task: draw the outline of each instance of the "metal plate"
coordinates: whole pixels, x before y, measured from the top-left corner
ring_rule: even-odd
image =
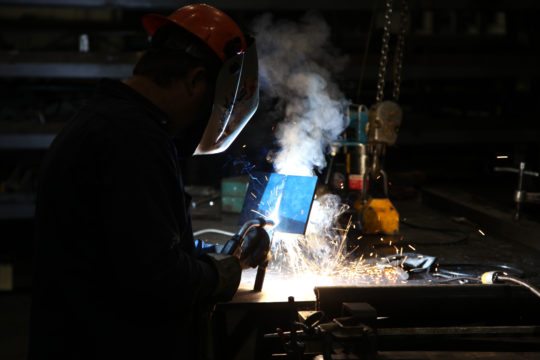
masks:
[[[304,234],[306,229],[313,200],[317,179],[316,177],[297,176],[258,172],[253,174],[250,181],[239,220],[239,224],[261,217],[272,220],[277,224],[272,230],[288,233]]]

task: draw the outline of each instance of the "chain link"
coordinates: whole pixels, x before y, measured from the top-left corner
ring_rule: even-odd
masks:
[[[390,36],[392,16],[392,0],[387,0],[386,5],[384,18],[385,22],[382,40],[381,55],[379,65],[378,77],[377,82],[377,87],[376,102],[382,102],[384,95],[385,79],[388,60],[388,55]]]
[[[407,0],[402,0],[402,10],[400,18],[400,31],[397,42],[394,57],[394,72],[393,77],[394,79],[393,98],[396,102],[399,100],[400,92],[401,76],[403,64],[403,55],[405,43],[405,37],[408,25],[408,12],[409,12]]]
[[[380,102],[384,100],[384,95],[386,72],[388,64],[388,55],[390,38],[392,21],[392,4],[393,0],[387,0],[385,4],[385,12],[384,19],[385,23],[383,31],[381,54],[379,65],[377,81],[377,85],[376,102]],[[400,15],[400,31],[396,45],[394,56],[393,85],[393,98],[396,102],[399,98],[400,94],[401,74],[403,65],[402,61],[403,57],[405,38],[408,22],[408,7],[407,0],[402,0],[402,11]]]

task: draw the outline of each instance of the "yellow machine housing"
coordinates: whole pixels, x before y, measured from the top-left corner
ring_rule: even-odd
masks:
[[[394,206],[388,198],[371,198],[366,204],[362,215],[363,231],[366,234],[382,234],[393,235],[399,233],[399,214]]]

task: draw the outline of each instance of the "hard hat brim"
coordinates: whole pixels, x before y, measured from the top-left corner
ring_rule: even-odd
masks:
[[[143,26],[149,35],[153,36],[158,29],[168,24],[173,23],[193,34],[211,48],[224,63],[233,55],[229,52],[233,51],[236,55],[242,52],[247,48],[246,38],[237,24],[228,15],[213,7],[205,4],[196,4],[182,7],[167,17],[153,13],[146,15],[142,18],[142,22]],[[236,48],[227,49],[231,45]]]
[[[162,15],[158,14],[151,13],[146,15],[142,18],[142,24],[148,35],[153,36],[158,29],[172,22],[169,18]]]

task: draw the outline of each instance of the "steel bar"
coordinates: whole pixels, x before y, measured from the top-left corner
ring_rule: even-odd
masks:
[[[377,316],[387,318],[380,324],[386,327],[454,326],[470,324],[476,322],[489,325],[521,325],[540,324],[540,299],[531,294],[527,289],[518,286],[498,285],[431,285],[377,286],[342,287],[337,286],[323,287],[316,287],[317,309],[323,311],[331,318],[340,317],[343,302],[367,302],[377,310]]]
[[[384,328],[377,331],[377,336],[392,336],[396,335],[403,336],[434,335],[514,335],[536,335],[540,334],[540,326],[471,326],[467,327],[461,326],[454,326],[452,327],[430,327],[412,328],[408,327],[404,328]]]

